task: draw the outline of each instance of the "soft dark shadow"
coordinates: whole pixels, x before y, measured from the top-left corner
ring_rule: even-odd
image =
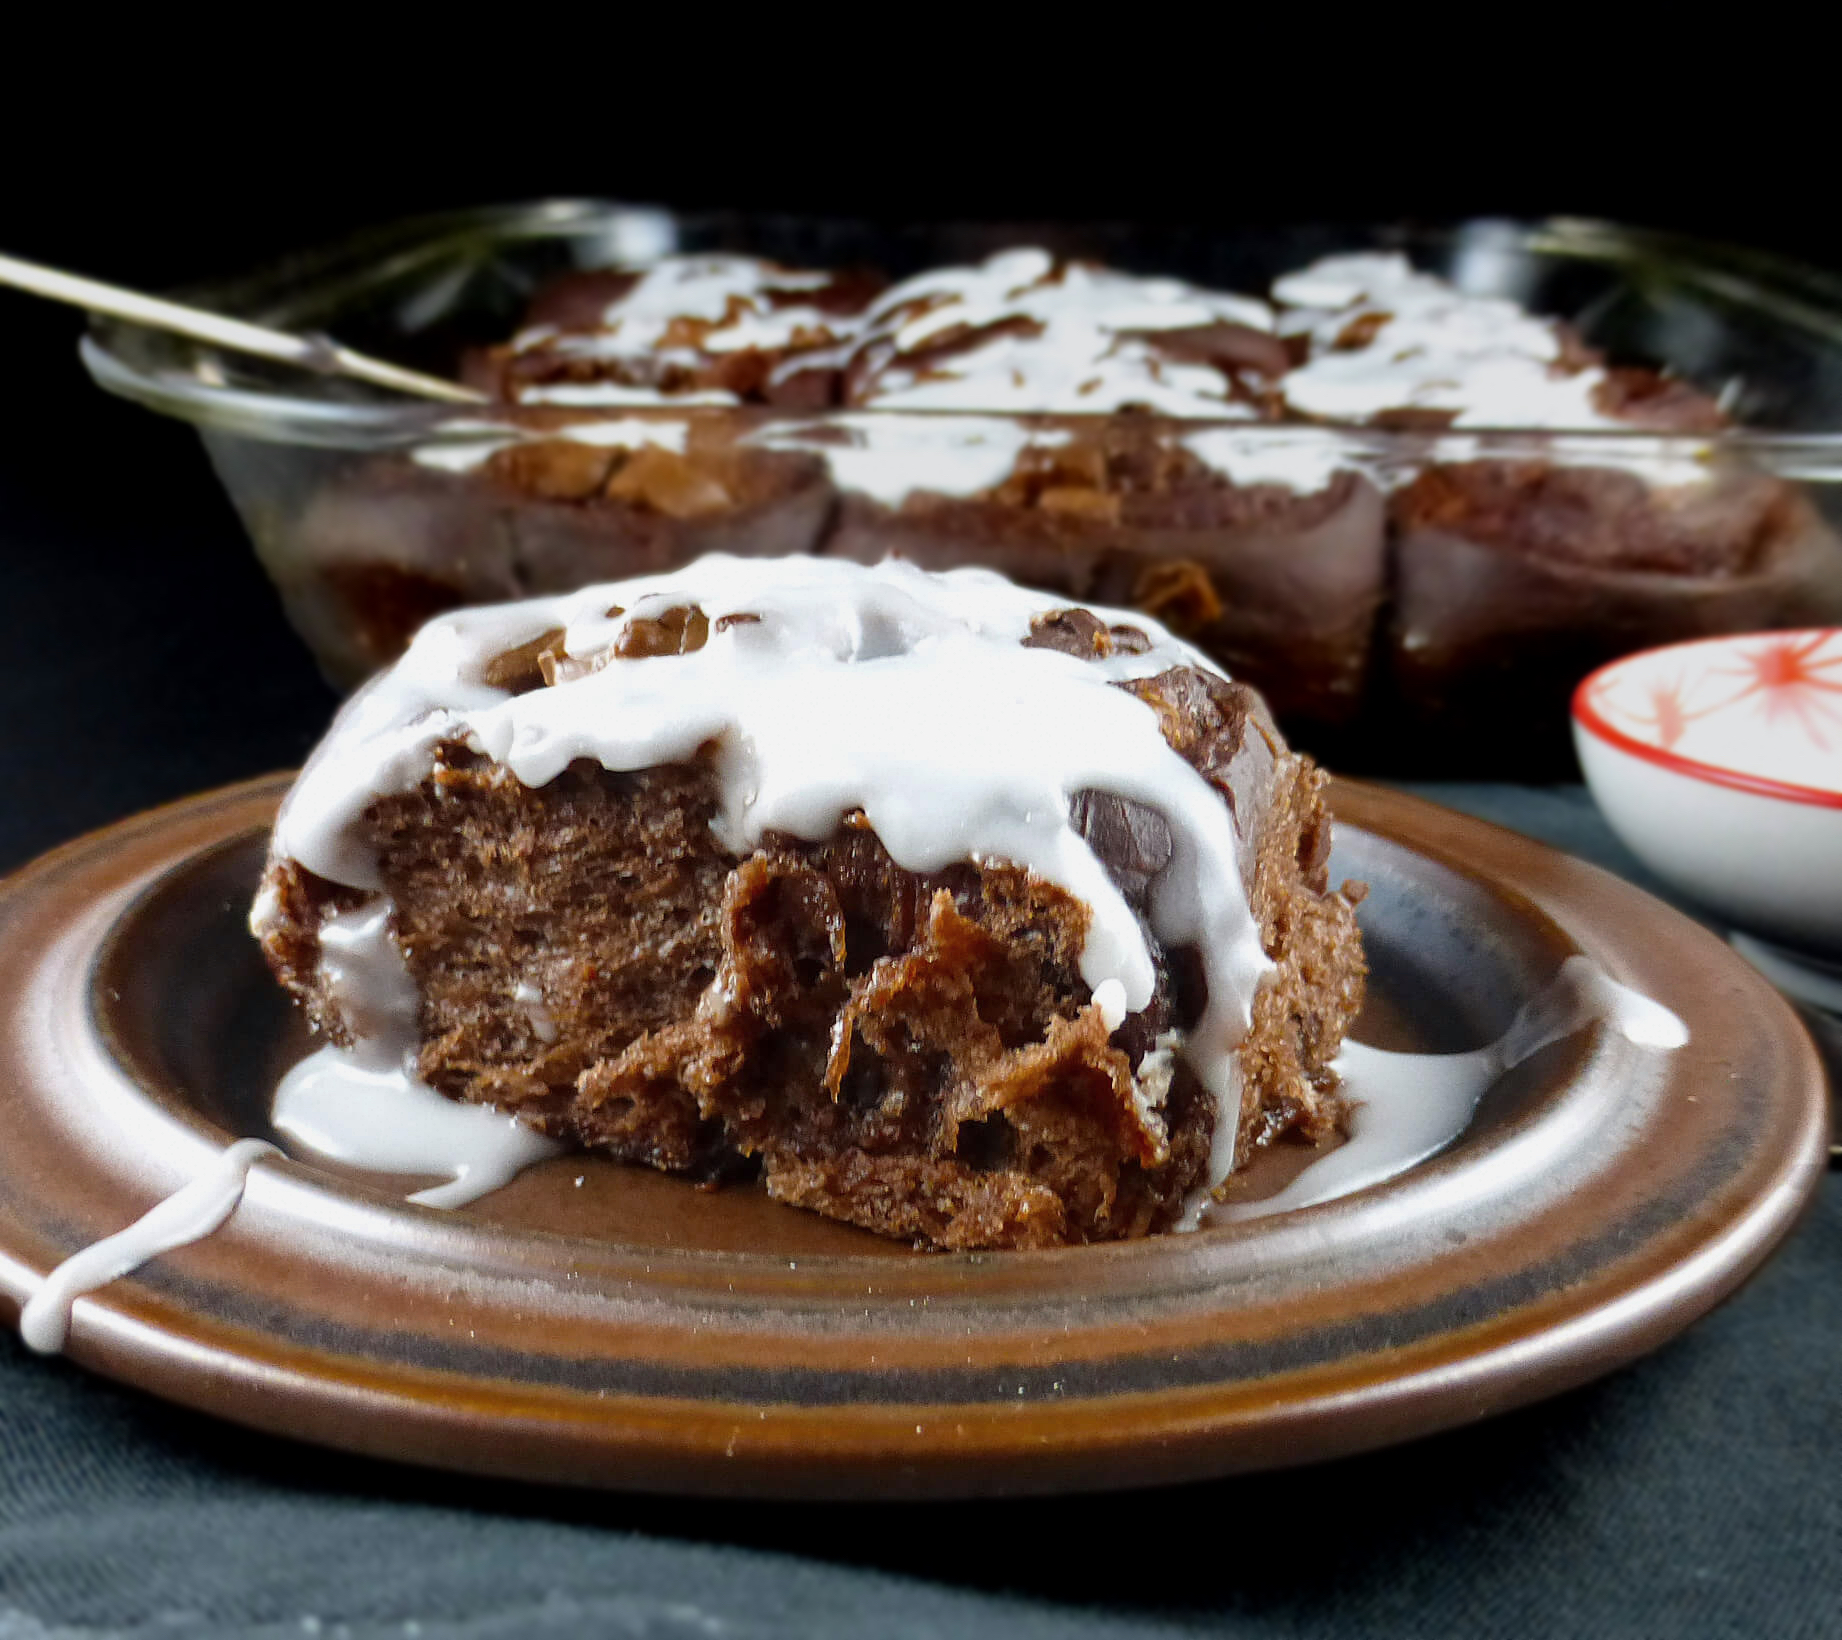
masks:
[[[1644,1366],[1546,1403],[1389,1451],[1293,1470],[1178,1487],[1060,1497],[891,1504],[730,1501],[568,1490],[424,1471],[255,1435],[112,1386],[88,1386],[113,1402],[121,1433],[149,1447],[140,1463],[211,1471],[208,1483],[234,1491],[282,1487],[300,1499],[381,1501],[778,1553],[892,1573],[961,1589],[1005,1593],[1081,1606],[1166,1612],[1386,1600],[1403,1564],[1428,1548],[1502,1536],[1516,1517],[1565,1509],[1570,1455],[1588,1441],[1616,1448],[1621,1426],[1642,1415]]]

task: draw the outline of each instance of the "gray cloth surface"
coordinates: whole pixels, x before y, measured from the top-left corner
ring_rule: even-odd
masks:
[[[1842,1562],[1842,1183],[1832,1175],[1816,1209],[1781,1255],[1730,1304],[1642,1363],[1546,1404],[1392,1451],[1294,1472],[1162,1491],[1025,1503],[865,1507],[730,1504],[563,1492],[421,1473],[264,1438],[169,1407],[0,1338],[0,1640],[129,1635],[425,1637],[430,1640],[653,1636],[1578,1635],[1818,1636],[1838,1633]],[[99,409],[87,426],[156,453],[126,482],[50,494],[34,478],[31,430],[0,467],[0,673],[10,710],[0,730],[0,867],[103,821],[216,782],[298,761],[331,703],[284,630],[233,523],[182,433]],[[1419,788],[1628,873],[1634,869],[1577,788]]]

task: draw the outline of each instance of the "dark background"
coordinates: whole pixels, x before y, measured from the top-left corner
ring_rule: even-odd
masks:
[[[643,38],[631,15],[495,14],[487,28],[424,18],[415,50],[317,15],[315,35],[226,58],[223,35],[188,39],[168,16],[132,35],[40,11],[20,20],[0,72],[0,250],[151,289],[214,278],[406,213],[559,194],[891,220],[1093,218],[1188,225],[1584,214],[1756,245],[1842,270],[1842,194],[1819,55],[1731,24],[1718,36],[1617,49],[1600,19],[1476,16],[1438,31],[1399,11],[1367,17],[1220,14],[1212,34],[1176,25],[1177,13],[1039,13],[1022,33],[938,8],[830,24],[808,14],[685,12],[676,32]],[[80,315],[1,290],[0,547],[10,558],[0,649],[34,657],[28,689],[58,709],[13,711],[8,758],[24,778],[61,782],[67,805],[0,804],[0,868],[127,809],[300,759],[332,703],[285,626],[191,432],[94,389],[75,357]],[[116,682],[87,690],[75,724],[66,683],[78,669]],[[468,57],[430,55],[434,41],[460,37]]]
[[[206,30],[166,7],[130,24],[75,8],[36,7],[9,15],[0,78],[0,250],[153,289],[213,278],[405,213],[553,195],[913,220],[1067,218],[1238,225],[1292,221],[1591,215],[1762,246],[1842,270],[1842,216],[1827,60],[1763,17],[1647,13],[1645,35],[1621,38],[1609,11],[1473,12],[1440,23],[1411,9],[1376,12],[1037,8],[1011,27],[998,11],[935,4],[854,13],[696,8],[411,13],[255,12]],[[56,657],[34,685],[55,696],[61,675],[136,653],[134,674],[80,725],[16,711],[11,746],[26,772],[67,783],[81,822],[300,757],[331,703],[285,628],[190,430],[101,395],[75,360],[81,316],[0,290],[0,548],[12,561],[0,645]],[[56,840],[50,819],[20,804],[0,806],[0,865]],[[156,786],[127,792],[108,773],[112,746],[165,747]],[[202,644],[221,664],[208,672],[176,662]]]
[[[1422,9],[1037,7],[1013,24],[990,1],[975,9],[936,1],[876,12],[670,6],[572,14],[560,8],[423,9],[397,26],[375,5],[360,27],[327,6],[202,31],[166,7],[146,22],[100,26],[87,8],[14,8],[0,62],[5,247],[158,284],[236,271],[256,259],[407,211],[572,193],[676,204],[914,218],[1100,217],[1198,223],[1568,213],[1682,229],[1842,265],[1837,104],[1831,58],[1772,7],[1654,10],[1625,23],[1616,7],[1474,8],[1444,19]]]
[[[1436,26],[1398,7],[1370,16],[1295,11],[1258,36],[1239,13],[1196,35],[1173,14],[1041,13],[1017,40],[938,8],[851,20],[695,8],[664,41],[638,41],[632,16],[423,14],[422,37],[465,36],[462,67],[381,52],[374,26],[239,13],[240,60],[214,41],[176,39],[170,15],[133,37],[94,20],[53,39],[42,11],[8,17],[0,47],[0,249],[149,287],[206,278],[406,212],[558,193],[895,219],[1062,217],[1217,223],[1578,213],[1756,244],[1842,270],[1842,201],[1827,60],[1760,16],[1648,12],[1653,37],[1615,54],[1596,14],[1475,14]],[[48,1621],[107,1623],[210,1604],[224,1636],[317,1614],[426,1619],[426,1634],[589,1634],[700,1600],[747,1633],[1162,1633],[1812,1636],[1832,1630],[1842,1503],[1836,1480],[1839,1219],[1833,1183],[1807,1228],[1743,1297],[1646,1363],[1555,1401],[1408,1448],[1296,1474],[1134,1497],[938,1510],[791,1509],[568,1496],[366,1464],[221,1427],[0,1343],[0,1629],[15,1602]],[[76,362],[79,316],[0,291],[0,870],[116,815],[300,759],[333,700],[287,630],[191,431],[99,394]],[[1500,816],[1526,823],[1568,805],[1562,794],[1498,793]]]

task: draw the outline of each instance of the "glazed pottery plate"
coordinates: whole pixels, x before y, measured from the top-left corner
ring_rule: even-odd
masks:
[[[1359,1039],[1380,1047],[1444,1054],[1486,1044],[1578,954],[1686,1022],[1687,1045],[1659,1053],[1596,1023],[1550,1045],[1497,1082],[1451,1147],[1392,1181],[1316,1206],[1133,1243],[1028,1253],[926,1255],[772,1203],[751,1187],[711,1191],[585,1156],[548,1160],[469,1208],[445,1213],[403,1201],[423,1181],[355,1174],[305,1159],[263,1159],[224,1228],[77,1302],[66,1353],[96,1371],[241,1423],[351,1450],[495,1475],[591,1485],[739,1495],[950,1496],[1161,1483],[1326,1457],[1453,1426],[1587,1380],[1663,1342],[1735,1289],[1788,1231],[1823,1171],[1826,1095],[1811,1043],[1772,988],[1711,935],[1625,883],[1536,843],[1407,797],[1347,782],[1336,787],[1337,874],[1371,885],[1361,914],[1373,975]],[[0,896],[0,1318],[11,1320],[48,1270],[201,1174],[235,1136],[268,1136],[268,1095],[308,1042],[244,928],[270,819],[287,782],[276,777],[192,799],[71,844],[10,879]],[[1245,1198],[1276,1190],[1311,1154],[1281,1149],[1237,1187]]]

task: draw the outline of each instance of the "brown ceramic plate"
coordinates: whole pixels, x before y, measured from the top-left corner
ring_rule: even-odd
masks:
[[[78,1303],[68,1353],[95,1370],[245,1424],[368,1453],[492,1474],[606,1486],[757,1495],[965,1495],[1172,1481],[1323,1457],[1449,1427],[1581,1382],[1660,1344],[1731,1292],[1784,1236],[1822,1172],[1828,1126],[1823,1085],[1810,1042],[1774,991],[1712,936],[1628,885],[1529,840],[1385,790],[1338,786],[1339,869],[1373,885],[1363,911],[1375,993],[1358,1035],[1381,1045],[1445,1052],[1489,1041],[1571,953],[1583,952],[1690,1023],[1688,1047],[1658,1055],[1596,1026],[1545,1050],[1487,1095],[1471,1127],[1447,1152],[1391,1183],[1317,1207],[1193,1235],[1028,1255],[920,1255],[737,1190],[713,1193],[587,1158],[549,1162],[462,1213],[405,1206],[400,1182],[281,1160],[261,1162],[227,1227]],[[183,1184],[233,1136],[266,1133],[266,1093],[305,1041],[243,928],[269,820],[286,782],[279,776],[187,801],[68,845],[0,887],[0,1309],[9,1318],[45,1270]]]

